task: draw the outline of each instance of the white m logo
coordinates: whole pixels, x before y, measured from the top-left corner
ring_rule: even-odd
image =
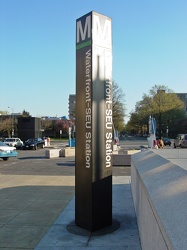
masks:
[[[104,43],[111,44],[111,20],[107,19],[103,19],[102,17],[103,24],[102,26],[99,18],[99,16],[95,15],[94,16],[93,23],[94,27],[93,25],[94,30],[93,35],[93,40],[95,40],[99,42]]]
[[[83,29],[81,20],[77,22],[77,35],[76,42],[79,43],[80,39],[81,36],[81,41],[84,41],[86,38],[90,38],[91,36],[91,15],[90,15],[86,17],[84,29]],[[87,37],[86,36],[87,34]]]

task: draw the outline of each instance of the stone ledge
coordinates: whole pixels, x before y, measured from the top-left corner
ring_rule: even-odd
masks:
[[[161,156],[152,150],[141,151],[141,154],[134,154],[131,158],[131,186],[135,210],[137,218],[139,233],[141,241],[142,249],[147,250],[158,250],[165,249],[169,250],[173,249],[177,250],[186,249],[187,241],[187,226],[185,218],[187,217],[187,198],[186,194],[187,186],[187,172],[185,170]],[[172,155],[172,150],[169,151]]]

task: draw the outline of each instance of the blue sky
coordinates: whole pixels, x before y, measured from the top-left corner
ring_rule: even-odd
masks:
[[[75,37],[76,19],[93,10],[112,18],[113,54],[113,79],[122,89],[125,95],[127,115],[135,108],[136,102],[141,100],[143,94],[148,92],[155,84],[164,85],[178,93],[187,93],[187,0],[181,0],[67,0],[0,0],[0,110],[17,113],[26,110],[33,116],[68,116],[68,102],[69,94],[75,94]]]

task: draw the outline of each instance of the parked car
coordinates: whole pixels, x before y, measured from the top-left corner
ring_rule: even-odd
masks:
[[[45,147],[45,143],[44,140],[43,140],[40,138],[32,138],[28,139],[28,140],[24,142],[23,149],[33,149],[37,150],[39,148],[43,148]]]
[[[0,142],[0,158],[1,158],[5,161],[6,159],[7,161],[9,157],[16,157],[18,154],[15,147],[9,146],[3,142]]]
[[[164,146],[168,145],[171,146],[171,140],[168,138],[163,138],[164,144]]]
[[[4,143],[8,145],[8,146],[12,146],[17,148],[21,148],[23,145],[23,141],[19,138],[5,138],[4,141]]]
[[[183,148],[187,148],[187,134],[178,134],[176,138],[177,139],[175,139],[173,144],[174,148],[179,147]]]

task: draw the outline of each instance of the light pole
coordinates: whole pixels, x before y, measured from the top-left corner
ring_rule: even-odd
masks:
[[[11,133],[12,131],[11,136],[12,138],[14,135],[14,109],[8,106],[8,108],[12,110],[11,117],[11,122],[12,130]]]
[[[167,138],[169,133],[168,125],[166,130]]]

